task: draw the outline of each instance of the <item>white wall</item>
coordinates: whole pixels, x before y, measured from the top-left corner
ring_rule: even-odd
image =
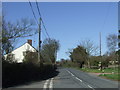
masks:
[[[35,50],[30,44],[26,43],[25,44],[11,52],[13,54],[14,54],[15,61],[16,59],[18,63],[22,62],[24,58],[23,52],[28,51],[28,50],[34,52],[36,52],[36,48]],[[6,57],[8,55],[5,55],[5,59]]]

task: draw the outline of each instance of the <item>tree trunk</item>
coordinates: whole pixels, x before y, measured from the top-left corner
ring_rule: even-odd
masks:
[[[90,66],[90,61],[89,58],[87,64],[88,62],[88,68],[92,68]]]

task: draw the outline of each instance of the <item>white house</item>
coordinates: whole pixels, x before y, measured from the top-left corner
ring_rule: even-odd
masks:
[[[15,55],[14,56],[14,60],[15,60],[19,63],[23,62],[24,57],[24,53],[25,51],[29,51],[36,52],[37,51],[32,45],[32,40],[29,39],[26,43],[16,49],[11,52],[11,54]],[[7,54],[3,56],[5,56],[5,60],[6,59],[8,54]]]

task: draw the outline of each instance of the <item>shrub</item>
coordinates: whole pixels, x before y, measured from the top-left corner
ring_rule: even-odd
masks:
[[[4,88],[20,84],[23,84],[30,81],[37,80],[41,80],[45,78],[50,76],[55,70],[51,64],[47,65],[49,64],[43,65],[43,67],[41,68],[31,63],[11,63],[5,62],[4,64],[3,62],[2,69],[2,84],[3,88]]]
[[[38,53],[36,52],[26,51],[25,53],[24,51],[24,56],[23,63],[30,63],[36,65],[40,64],[39,63],[38,58]]]
[[[7,56],[5,60],[10,63],[16,63],[17,62],[14,57],[14,54],[10,53],[8,54],[7,55]]]

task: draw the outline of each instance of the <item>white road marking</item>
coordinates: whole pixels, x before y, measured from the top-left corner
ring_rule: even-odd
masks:
[[[82,80],[77,77],[75,77],[76,79],[82,82]],[[76,76],[71,73],[71,72],[67,70],[72,76]]]
[[[76,79],[82,82],[82,80],[77,77],[75,77]]]
[[[75,76],[75,78],[81,82],[83,82],[83,81],[71,73],[71,72],[67,70],[67,72],[71,74],[73,76]],[[88,87],[94,90],[96,90],[94,88],[89,85],[88,86]]]
[[[71,72],[67,70],[68,74],[69,73]]]
[[[72,73],[70,74],[73,76],[74,76]]]
[[[53,78],[52,78],[49,85],[49,88],[52,90],[53,86]]]
[[[48,83],[50,80],[49,87],[48,88],[52,90],[53,90],[53,79],[55,78],[51,78],[51,80],[47,79],[49,80],[45,80],[47,81],[44,83],[43,90],[46,90],[48,85]]]
[[[71,72],[67,70],[69,74],[70,73],[73,77],[74,76]]]
[[[89,88],[93,88],[89,85],[88,86]]]
[[[46,90],[49,80],[45,80],[47,81],[44,83],[43,89]]]
[[[96,90],[94,88],[89,85],[88,86],[88,87],[94,90]]]

